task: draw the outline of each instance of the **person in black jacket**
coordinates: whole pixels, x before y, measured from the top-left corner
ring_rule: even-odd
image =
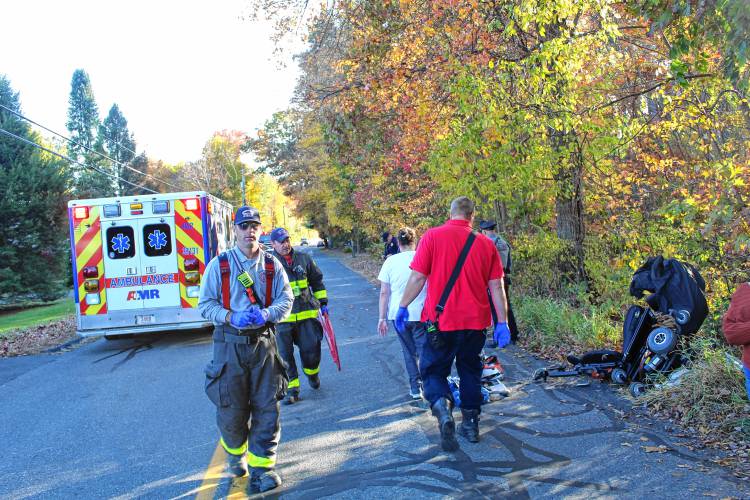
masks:
[[[310,386],[314,389],[320,388],[319,367],[321,356],[321,343],[323,336],[322,326],[318,320],[318,312],[328,313],[327,305],[328,299],[321,272],[310,255],[303,252],[295,252],[292,248],[288,232],[284,228],[278,227],[271,232],[271,244],[274,250],[273,254],[281,263],[288,277],[294,298],[291,314],[276,326],[277,340],[280,355],[286,364],[289,382],[285,403],[292,404],[300,400],[300,385],[297,366],[294,354],[294,344],[298,347],[303,369]]]
[[[399,248],[398,243],[394,235],[386,231],[383,233],[382,237],[384,244],[384,249],[383,260],[387,259],[390,255],[394,255],[399,253]]]

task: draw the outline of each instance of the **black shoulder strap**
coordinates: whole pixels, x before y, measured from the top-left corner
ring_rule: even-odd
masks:
[[[472,245],[477,235],[472,231],[469,235],[465,244],[459,256],[453,271],[444,289],[436,308],[438,318],[443,311],[448,298],[458,277]]]

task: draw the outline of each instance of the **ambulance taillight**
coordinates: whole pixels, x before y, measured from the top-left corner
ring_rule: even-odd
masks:
[[[85,266],[82,271],[83,276],[85,280],[83,284],[86,292],[85,300],[88,305],[97,305],[101,303],[101,300],[99,288],[99,269],[95,266]]]
[[[83,277],[88,279],[89,278],[98,278],[99,274],[98,269],[96,266],[85,266],[82,271]]]
[[[184,267],[185,271],[197,271],[199,268],[199,262],[197,258],[192,257],[190,258],[186,258],[184,261]]]
[[[199,207],[199,202],[197,199],[191,198],[186,200],[185,201],[185,209],[189,211],[194,211],[198,209]]]

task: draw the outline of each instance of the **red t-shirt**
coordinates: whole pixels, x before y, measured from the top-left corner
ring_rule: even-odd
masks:
[[[441,331],[470,330],[482,330],[491,324],[491,313],[487,291],[488,281],[503,278],[503,270],[498,253],[493,242],[484,235],[478,233],[439,319],[439,327]],[[429,320],[434,322],[436,314],[435,308],[441,296],[471,230],[469,220],[451,219],[441,226],[428,230],[421,239],[410,268],[428,277],[427,294],[425,305],[421,317],[421,321]]]

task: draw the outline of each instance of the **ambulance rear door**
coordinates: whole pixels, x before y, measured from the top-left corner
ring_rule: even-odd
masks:
[[[143,305],[140,299],[143,288],[141,284],[142,271],[140,257],[140,230],[137,219],[121,219],[102,222],[102,234],[104,245],[103,258],[109,311],[133,310],[142,309]]]
[[[138,227],[141,241],[142,289],[142,301],[144,309],[170,307],[180,307],[180,290],[178,270],[178,262],[174,228],[175,220],[174,215],[164,215],[166,216],[138,219]]]

